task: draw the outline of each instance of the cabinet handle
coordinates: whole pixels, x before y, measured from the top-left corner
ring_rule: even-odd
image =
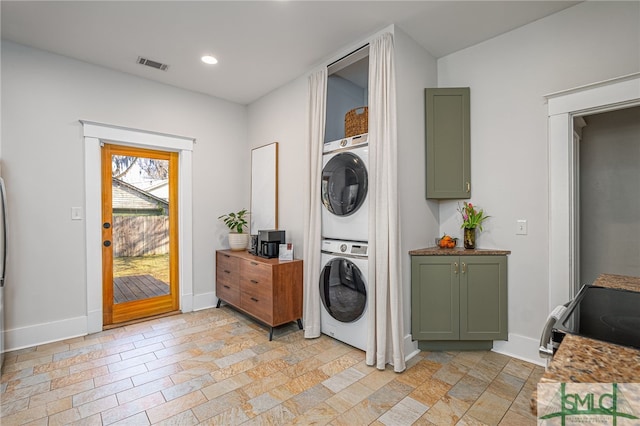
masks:
[[[251,297],[251,300],[255,302],[259,302],[259,300],[253,297]]]
[[[232,271],[226,270],[224,270],[225,273],[230,274],[231,272]]]
[[[229,258],[230,256],[231,255],[225,254],[223,254],[224,257]]]
[[[258,263],[252,261],[251,264],[255,266],[259,265],[258,264]]]
[[[466,263],[462,262],[461,264],[462,268],[462,274],[465,274],[466,272]]]
[[[254,280],[250,280],[250,282],[254,284],[258,284],[258,281]]]
[[[224,288],[229,289],[231,288],[227,285],[223,285]]]
[[[467,181],[466,184],[466,192],[469,193],[470,191],[470,182]]]
[[[458,263],[456,262],[454,262],[454,274],[458,274]]]

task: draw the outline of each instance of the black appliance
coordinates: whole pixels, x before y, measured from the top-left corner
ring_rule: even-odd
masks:
[[[286,243],[284,230],[258,230],[258,250],[257,255],[267,258],[275,258],[279,256],[279,245]]]
[[[257,255],[258,253],[258,236],[257,234],[253,234],[251,235],[250,236],[250,247],[248,251],[250,254]]]
[[[549,318],[542,334],[539,351],[542,356],[548,357],[553,355],[567,333],[607,342],[640,349],[640,293],[621,289],[609,288],[589,285],[585,285],[580,290],[575,298],[564,306],[556,308]]]

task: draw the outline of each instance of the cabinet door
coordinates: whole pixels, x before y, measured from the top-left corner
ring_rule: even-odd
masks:
[[[458,257],[446,256],[412,256],[412,337],[417,340],[457,340],[459,336],[459,286],[457,269],[459,268]]]
[[[507,318],[507,265],[506,256],[463,256],[459,258],[461,263],[460,284],[460,340],[506,340],[508,331]]]
[[[425,92],[426,134],[426,199],[467,199],[471,197],[470,186],[470,93],[469,88],[427,88]]]

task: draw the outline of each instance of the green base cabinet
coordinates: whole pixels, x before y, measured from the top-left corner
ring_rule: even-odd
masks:
[[[507,256],[448,256],[412,256],[411,262],[412,304],[412,336],[415,340],[432,342],[423,344],[419,342],[421,349],[481,349],[492,348],[492,340],[506,340],[508,332],[507,316]]]

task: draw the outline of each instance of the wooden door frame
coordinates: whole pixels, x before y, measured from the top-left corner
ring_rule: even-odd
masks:
[[[103,326],[122,323],[143,318],[177,311],[179,307],[179,293],[178,206],[178,154],[174,152],[132,147],[105,143],[102,148],[101,162],[102,176],[102,223],[109,223],[108,227],[102,226],[102,240],[112,242],[113,225],[112,188],[112,174],[111,169],[112,155],[122,155],[167,160],[169,164],[169,234],[170,290],[169,295],[137,300],[118,304],[114,306],[113,277],[113,244],[103,245],[102,268],[103,310]]]
[[[178,152],[180,173],[178,186],[179,196],[179,252],[180,310],[185,313],[194,310],[193,281],[193,255],[192,168],[192,159],[195,140],[191,138],[141,130],[82,120],[84,142],[85,188],[85,236],[87,299],[87,310],[85,319],[78,319],[87,323],[79,333],[94,333],[103,330],[102,299],[102,250],[101,227],[102,223],[101,200],[101,161],[100,152],[102,141],[109,141],[122,145],[164,150]],[[206,296],[197,302],[199,307],[205,307],[212,304],[213,296],[208,300]]]

